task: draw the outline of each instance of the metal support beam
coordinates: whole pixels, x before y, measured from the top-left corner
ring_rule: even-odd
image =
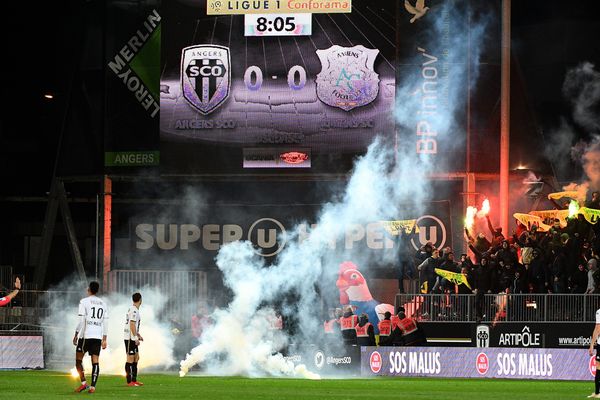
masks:
[[[112,181],[110,177],[106,176],[105,175],[103,183],[103,236],[102,245],[103,275],[103,290],[106,291],[109,287],[109,277],[111,269],[111,229],[112,207]]]
[[[62,218],[66,233],[73,262],[75,264],[80,280],[85,281],[86,279],[86,275],[80,251],[77,242],[77,238],[74,225],[70,211],[63,182],[62,181],[57,184],[58,203],[60,207]]]
[[[34,282],[39,290],[44,287],[49,255],[54,233],[56,218],[58,210],[58,202],[56,188],[58,181],[57,179],[53,179],[51,185],[50,191],[48,195],[46,211],[41,237],[41,243],[39,252],[38,261],[34,274]]]
[[[510,207],[509,198],[509,172],[510,166],[509,162],[510,144],[510,66],[511,44],[511,0],[503,0],[502,5],[502,32],[501,55],[501,90],[500,133],[500,225],[507,236],[509,233],[509,211]]]
[[[474,173],[467,173],[463,181],[463,189],[464,193],[463,200],[463,209],[465,213],[468,206],[476,206],[477,199],[476,186],[476,177]],[[463,253],[468,254],[468,246],[467,242],[463,237],[462,245]]]
[[[42,230],[40,250],[37,264],[34,275],[34,281],[37,287],[41,289],[44,285],[47,270],[50,251],[55,230],[56,220],[59,207],[60,207],[61,213],[69,244],[71,255],[79,275],[82,280],[86,280],[86,276],[81,255],[77,243],[75,230],[67,199],[63,182],[57,178],[54,178],[51,184],[44,223]]]

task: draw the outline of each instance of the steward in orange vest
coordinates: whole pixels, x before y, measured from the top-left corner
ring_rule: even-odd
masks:
[[[330,319],[323,322],[324,333],[330,336],[335,336],[339,335],[340,331],[340,317],[342,316],[341,309],[338,308],[334,310],[330,308],[329,315]]]
[[[398,319],[393,322],[395,322],[392,328],[394,337],[393,339],[394,345],[416,346],[421,345],[425,345],[425,342],[423,334],[416,321],[412,318],[406,317],[404,308],[400,307],[398,314]]]
[[[367,314],[363,313],[359,319],[359,324],[355,327],[357,342],[358,346],[375,346],[375,339],[374,328],[372,324],[368,322],[368,318]]]
[[[351,307],[349,306],[346,310],[343,315],[340,319],[340,327],[344,344],[348,345],[352,345],[357,343],[356,338],[356,332],[355,328],[358,323],[358,317],[353,312]]]
[[[391,339],[392,337],[392,327],[391,314],[388,310],[384,315],[384,319],[378,323],[379,333],[379,346],[390,346],[392,343]]]

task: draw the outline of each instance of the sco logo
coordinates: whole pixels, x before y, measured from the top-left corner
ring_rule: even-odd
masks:
[[[202,60],[193,60],[192,62],[196,64],[190,64],[186,70],[186,73],[190,78],[195,77],[220,77],[224,76],[226,72],[224,67],[221,65],[195,65],[202,62]]]
[[[286,236],[286,231],[283,225],[275,219],[271,218],[261,218],[252,224],[249,229],[247,239],[258,247],[255,251],[255,253],[261,256],[266,257],[274,256],[283,250],[287,241]]]
[[[229,48],[215,45],[196,45],[182,49],[181,62],[181,87],[184,99],[195,109],[203,115],[207,115],[224,103],[230,93],[231,79],[231,64]]]
[[[420,217],[416,221],[416,223],[419,228],[418,243],[415,243],[415,238],[411,239],[412,246],[417,250],[428,242],[433,243],[434,247],[438,249],[442,249],[446,243],[447,235],[445,226],[442,220],[435,216],[431,215],[425,215]]]

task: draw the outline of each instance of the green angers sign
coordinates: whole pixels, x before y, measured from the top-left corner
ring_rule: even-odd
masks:
[[[105,152],[105,166],[111,167],[114,166],[124,167],[126,166],[130,167],[139,166],[155,166],[159,165],[160,157],[160,151],[126,151],[124,152]]]

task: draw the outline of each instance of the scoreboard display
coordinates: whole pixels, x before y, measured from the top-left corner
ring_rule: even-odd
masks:
[[[162,3],[161,11],[162,20],[160,102],[161,163],[175,170],[211,171],[218,168],[226,170],[255,170],[259,168],[299,168],[309,171],[328,172],[334,170],[336,157],[363,153],[376,135],[394,136],[394,115],[396,37],[395,2],[380,0],[354,0],[334,2],[327,0],[306,2],[317,10],[302,8],[304,3],[293,1],[277,2],[300,12],[273,13],[273,9],[264,9],[266,2],[204,1],[181,0]],[[238,9],[257,5],[264,8],[256,10]],[[338,3],[339,9],[328,9],[334,3]]]

